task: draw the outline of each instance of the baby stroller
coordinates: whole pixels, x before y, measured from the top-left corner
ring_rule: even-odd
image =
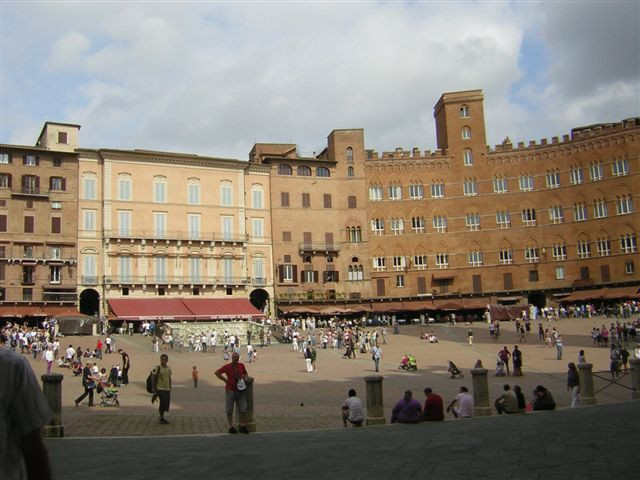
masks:
[[[463,372],[451,361],[448,361],[448,369],[447,371],[451,374],[450,378],[463,378],[464,376]]]
[[[500,377],[505,376],[504,365],[504,363],[499,357],[496,362],[495,376]]]
[[[100,384],[101,388],[100,406],[104,407],[114,406],[119,407],[118,390],[116,388]]]

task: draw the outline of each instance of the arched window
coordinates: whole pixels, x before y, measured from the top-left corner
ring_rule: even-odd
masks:
[[[305,165],[300,165],[302,166],[298,166],[297,171],[297,175],[300,176],[311,176],[312,174],[311,168]]]
[[[473,157],[472,150],[470,149],[465,149],[463,152],[463,156],[464,166],[472,166],[473,164]]]
[[[469,127],[463,127],[462,130],[462,139],[465,140],[471,139],[471,131]]]
[[[351,166],[349,166],[347,170],[347,176],[349,177],[353,177],[354,175],[354,168]]]
[[[286,164],[279,164],[278,167],[278,174],[281,175],[292,175],[292,169],[290,165]]]
[[[347,147],[346,152],[346,159],[349,163],[353,162],[353,150],[351,147]]]
[[[316,168],[316,176],[319,177],[330,177],[330,170],[326,167],[322,167],[320,166]]]

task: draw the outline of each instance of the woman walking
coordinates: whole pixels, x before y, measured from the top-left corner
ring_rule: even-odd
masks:
[[[579,404],[579,377],[577,368],[574,362],[570,362],[568,365],[567,386],[567,390],[571,392],[571,401],[570,408],[577,408]]]

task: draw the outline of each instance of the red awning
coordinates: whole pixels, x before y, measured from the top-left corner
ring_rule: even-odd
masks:
[[[142,320],[146,319],[173,320],[192,320],[194,317],[191,311],[186,307],[181,299],[177,298],[164,298],[145,299],[112,299],[108,301],[109,307],[112,313],[120,320]]]
[[[432,311],[436,310],[435,303],[431,300],[421,300],[419,301],[404,302],[404,307],[406,311],[411,311],[415,312],[424,311]]]
[[[191,298],[186,298],[181,300],[187,308],[196,319],[214,319],[223,318],[264,316],[264,314],[251,304],[250,300],[243,298],[203,298],[199,299]]]
[[[35,316],[40,317],[45,316],[45,314],[40,306],[26,305],[12,305],[10,306],[4,306],[0,307],[0,317],[26,317]]]
[[[399,301],[393,302],[385,302],[381,303],[373,302],[372,304],[372,308],[374,312],[382,312],[387,313],[396,312],[400,312],[404,310],[404,306],[403,302]]]
[[[605,289],[600,289],[590,290],[576,291],[572,293],[568,296],[560,300],[560,302],[568,302],[566,303],[574,302],[590,300],[599,300],[604,299]]]
[[[608,288],[604,289],[604,298],[609,299],[635,299],[640,298],[640,294],[637,292],[640,290],[640,286],[636,285],[636,286],[619,287],[613,288]]]

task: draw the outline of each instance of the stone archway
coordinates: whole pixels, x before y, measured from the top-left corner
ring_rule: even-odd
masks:
[[[263,289],[256,289],[251,292],[249,299],[252,305],[262,312],[265,312],[265,307],[268,307],[269,295],[267,291]],[[268,313],[268,308],[266,310]]]
[[[80,312],[86,315],[94,316],[99,313],[100,309],[100,296],[98,292],[94,289],[86,289],[81,292],[79,302],[79,308]]]

